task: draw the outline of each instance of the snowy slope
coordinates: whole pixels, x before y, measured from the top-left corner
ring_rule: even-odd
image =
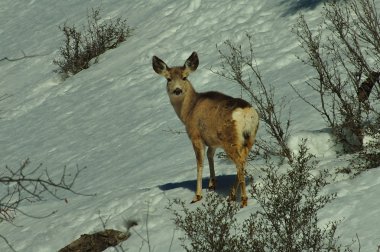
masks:
[[[17,167],[22,160],[30,158],[34,167],[41,163],[53,174],[59,174],[63,168],[88,167],[78,179],[75,189],[83,193],[96,193],[95,197],[67,194],[68,203],[49,198],[43,202],[23,206],[23,210],[33,214],[47,214],[57,209],[57,214],[45,219],[34,219],[19,215],[15,223],[18,227],[3,222],[0,227],[0,234],[5,235],[17,251],[33,252],[56,251],[85,233],[102,229],[99,214],[111,217],[107,227],[123,229],[123,219],[133,218],[142,223],[135,229],[144,235],[147,212],[149,207],[149,227],[151,244],[156,252],[168,251],[174,228],[170,214],[165,208],[169,200],[178,197],[191,200],[195,186],[195,159],[190,142],[184,134],[179,135],[168,133],[167,129],[184,130],[171,107],[165,91],[165,81],[153,72],[150,59],[155,54],[171,65],[180,65],[193,51],[197,51],[200,58],[200,66],[190,79],[198,91],[216,90],[237,96],[241,93],[239,88],[207,70],[218,65],[218,54],[215,46],[228,39],[242,44],[246,32],[253,34],[257,58],[265,80],[272,83],[279,93],[292,99],[294,142],[305,135],[297,132],[323,129],[325,126],[319,115],[297,98],[287,83],[290,82],[302,90],[310,69],[305,68],[294,56],[302,52],[290,28],[298,16],[293,12],[297,6],[289,6],[280,1],[194,1],[156,0],[147,1],[49,0],[1,0],[0,5],[0,57],[22,57],[21,49],[28,55],[40,56],[12,62],[0,61],[0,95],[7,94],[12,96],[0,103],[0,154],[1,166]],[[63,38],[57,27],[67,21],[71,24],[85,23],[88,9],[100,6],[103,10],[103,18],[109,18],[121,15],[129,19],[129,24],[136,28],[134,36],[117,48],[102,55],[98,63],[63,82],[53,71],[57,67],[52,64]],[[380,169],[374,169],[352,180],[343,180],[329,186],[329,191],[338,193],[338,199],[321,212],[321,223],[344,218],[338,233],[345,245],[358,233],[361,243],[361,251],[375,251],[380,242],[379,226],[380,222]],[[324,169],[341,165],[328,148],[323,148],[326,138],[314,137],[315,153],[321,157]],[[216,161],[216,175],[235,175],[235,168],[228,162]],[[134,234],[123,246],[137,252],[142,240]],[[318,20],[320,11],[305,9],[309,21]],[[244,217],[256,207],[251,200],[250,205],[238,214]],[[171,251],[183,251],[176,238]],[[0,241],[0,251],[10,251],[5,243]],[[204,176],[209,176],[206,168]]]

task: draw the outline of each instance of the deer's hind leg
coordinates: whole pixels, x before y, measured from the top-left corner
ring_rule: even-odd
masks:
[[[209,163],[210,174],[209,187],[208,185],[209,190],[215,190],[216,188],[216,182],[214,166],[214,156],[216,148],[210,147],[208,147],[207,152],[208,163]]]
[[[246,191],[245,172],[246,159],[248,154],[249,149],[245,147],[241,146],[242,147],[236,146],[235,145],[236,148],[227,153],[231,160],[235,163],[237,172],[235,183],[231,190],[229,198],[231,200],[236,200],[236,196],[239,189],[240,187],[241,199],[241,207],[243,207],[247,206],[248,199]]]

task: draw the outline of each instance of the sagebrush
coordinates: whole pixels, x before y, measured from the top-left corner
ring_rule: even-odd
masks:
[[[43,215],[40,214],[36,215],[21,209],[26,205],[44,201],[46,196],[49,196],[62,201],[67,199],[61,194],[64,192],[69,192],[73,194],[91,196],[75,191],[73,187],[76,182],[78,177],[84,168],[77,167],[75,172],[69,172],[66,167],[63,168],[60,176],[56,177],[52,177],[48,170],[43,168],[42,164],[40,164],[35,167],[30,167],[30,160],[28,159],[22,162],[18,168],[14,168],[7,166],[0,168],[0,185],[3,189],[0,193],[0,223],[9,223],[15,226],[14,221],[17,215],[23,215],[32,218],[42,219],[50,216],[56,213],[56,211]],[[15,251],[12,245],[7,239],[7,238],[0,233],[0,238],[7,244],[10,250]]]
[[[96,61],[99,55],[110,49],[116,48],[121,43],[131,36],[133,29],[127,24],[127,20],[121,17],[103,20],[100,14],[101,10],[99,9],[92,9],[87,16],[87,25],[83,25],[82,29],[78,29],[75,25],[70,26],[66,23],[59,29],[63,32],[64,38],[63,46],[59,50],[59,57],[52,62],[60,67],[57,72],[70,76],[90,67],[92,61]]]
[[[246,34],[247,45],[243,46],[235,43],[230,40],[225,41],[222,46],[217,46],[220,58],[220,68],[215,70],[211,68],[211,71],[224,78],[238,85],[248,98],[255,106],[260,116],[260,121],[264,123],[265,130],[268,134],[269,138],[265,139],[259,138],[255,145],[259,150],[263,151],[264,156],[271,155],[277,155],[286,158],[289,162],[293,162],[291,152],[287,144],[290,132],[291,121],[290,116],[290,110],[287,106],[288,102],[286,98],[277,94],[274,86],[270,83],[266,83],[262,75],[256,60],[255,54],[253,49],[254,45],[253,36]]]
[[[379,130],[378,123],[380,115],[379,99],[380,94],[378,85],[379,81],[380,53],[380,45],[379,41],[380,33],[379,17],[373,0],[357,0],[339,1],[333,0],[326,3],[322,12],[323,20],[316,30],[310,28],[305,16],[301,14],[293,30],[300,42],[300,46],[304,49],[306,56],[299,57],[303,63],[312,67],[315,72],[315,76],[305,83],[310,87],[310,92],[319,95],[319,103],[313,103],[295,89],[299,96],[317,111],[331,128],[337,142],[343,145],[345,152],[350,153],[362,151],[364,136],[370,134],[377,134]]]
[[[321,171],[318,176],[313,171],[315,167],[314,157],[308,153],[305,141],[300,144],[300,149],[297,155],[293,154],[293,161],[286,172],[281,171],[273,165],[269,165],[262,170],[264,174],[261,178],[261,183],[252,185],[251,195],[259,208],[246,219],[241,222],[237,220],[239,206],[234,202],[230,202],[215,193],[209,193],[202,204],[191,211],[182,200],[173,201],[170,208],[174,216],[174,223],[183,233],[181,239],[183,248],[189,252],[208,251],[212,252],[229,251],[246,251],[263,252],[267,251],[290,252],[312,251],[316,252],[325,251],[352,251],[350,247],[344,248],[338,243],[339,239],[336,235],[336,231],[339,221],[334,221],[323,227],[319,226],[317,212],[333,200],[337,194],[323,194],[322,190],[327,184],[327,172]]]

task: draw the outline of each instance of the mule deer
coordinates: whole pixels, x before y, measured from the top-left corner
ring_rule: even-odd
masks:
[[[193,145],[197,163],[197,183],[195,196],[192,201],[192,203],[199,201],[202,197],[202,175],[205,147],[207,146],[207,155],[210,172],[209,189],[215,189],[216,183],[214,167],[214,156],[216,148],[220,147],[224,149],[229,158],[235,163],[237,171],[237,175],[235,184],[232,188],[230,195],[230,200],[236,200],[236,195],[239,185],[241,189],[241,207],[247,206],[247,199],[245,179],[245,170],[246,160],[249,152],[254,143],[258,127],[259,119],[258,113],[249,103],[242,99],[234,98],[218,92],[213,92],[197,93],[187,78],[190,73],[196,70],[199,64],[199,60],[196,52],[193,52],[183,66],[175,67],[168,67],[165,62],[154,55],[152,59],[153,70],[167,79],[167,92],[171,103],[180,120],[184,123],[188,135]]]

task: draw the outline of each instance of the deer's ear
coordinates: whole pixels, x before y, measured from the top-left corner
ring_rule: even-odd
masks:
[[[168,73],[169,68],[165,63],[165,62],[161,60],[161,59],[156,56],[153,56],[152,59],[152,66],[154,70],[156,73],[165,77],[168,78],[169,72]]]
[[[196,52],[193,52],[190,56],[186,61],[184,65],[185,68],[189,73],[195,71],[197,68],[199,64],[199,60],[198,56]]]

